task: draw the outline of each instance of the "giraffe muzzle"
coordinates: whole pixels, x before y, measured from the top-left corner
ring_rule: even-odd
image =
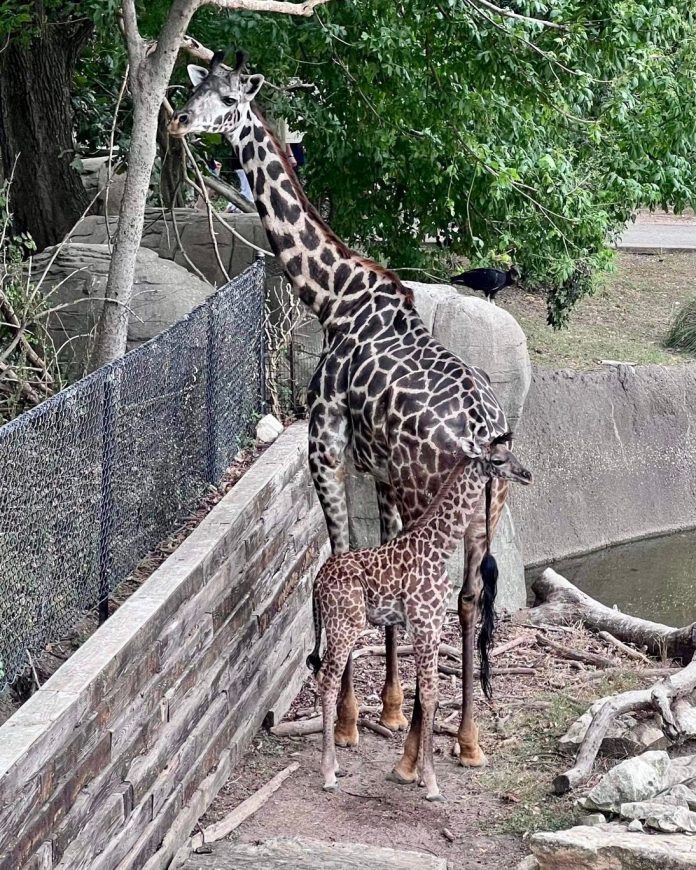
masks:
[[[167,126],[168,133],[173,136],[178,137],[182,137],[186,135],[190,119],[188,113],[182,112],[177,112],[172,117]]]

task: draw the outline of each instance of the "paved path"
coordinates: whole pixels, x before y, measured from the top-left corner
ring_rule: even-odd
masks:
[[[692,216],[676,217],[672,215],[660,214],[651,215],[647,214],[641,214],[636,222],[628,226],[617,246],[623,250],[636,251],[653,251],[657,250],[670,251],[696,252],[696,219]]]

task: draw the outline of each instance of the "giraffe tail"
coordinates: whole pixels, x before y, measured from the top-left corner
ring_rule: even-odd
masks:
[[[313,590],[313,620],[315,635],[315,645],[312,651],[306,659],[306,663],[307,667],[312,669],[316,676],[321,668],[322,661],[320,653],[322,626],[321,607],[317,591],[316,583]]]
[[[486,552],[480,567],[482,582],[481,605],[481,628],[478,640],[478,646],[480,657],[480,683],[485,694],[489,699],[493,696],[490,678],[490,669],[489,652],[492,645],[495,625],[495,610],[494,606],[497,592],[498,570],[497,562],[490,551],[490,514],[492,481],[489,479],[486,485]]]

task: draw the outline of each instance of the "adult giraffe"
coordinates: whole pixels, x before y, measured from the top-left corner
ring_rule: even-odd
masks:
[[[507,423],[484,371],[468,366],[433,339],[414,309],[412,293],[394,274],[354,252],[335,236],[310,204],[279,143],[252,102],[264,82],[263,75],[243,75],[244,56],[239,52],[234,70],[223,66],[224,52],[215,53],[209,69],[188,66],[194,90],[186,105],[173,115],[168,131],[181,137],[194,132],[222,132],[237,153],[248,178],[270,244],[303,302],[318,316],[324,331],[324,349],[309,389],[309,461],[314,484],[325,515],[333,553],[349,550],[348,520],[345,490],[346,462],[349,453],[357,470],[371,474],[376,482],[382,541],[388,540],[421,515],[440,488],[452,467],[464,457],[480,458],[484,447],[508,432]],[[465,534],[467,566],[459,600],[463,661],[463,710],[458,736],[460,762],[468,767],[486,764],[473,715],[473,664],[475,627],[481,587],[481,566],[488,536],[492,537],[506,499],[507,481],[497,480],[480,504]],[[396,651],[396,628],[386,628],[387,676],[382,695],[382,722],[393,730],[406,727]],[[342,681],[335,738],[339,745],[356,745],[358,708],[353,690],[350,660]],[[414,713],[398,778],[409,782],[415,779],[421,715],[417,690]],[[484,628],[478,645],[486,668],[496,576],[488,576],[484,597]]]

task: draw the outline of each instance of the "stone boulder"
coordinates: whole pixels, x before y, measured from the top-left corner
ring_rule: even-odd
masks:
[[[111,256],[106,244],[69,243],[65,244],[51,264],[56,248],[48,248],[33,259],[33,275],[34,279],[48,269],[41,286],[49,307],[66,306],[49,317],[48,328],[57,348],[63,348],[60,355],[76,375],[81,372],[88,354],[92,335],[102,309]],[[143,343],[183,317],[214,292],[214,288],[171,261],[164,260],[151,250],[141,249],[138,254],[127,340],[128,350]]]
[[[531,379],[531,368],[524,331],[508,312],[482,299],[462,295],[449,285],[434,285],[415,282],[405,282],[414,292],[416,309],[435,338],[468,363],[484,369],[491,379],[495,393],[505,411],[510,427],[514,432],[520,418]],[[496,606],[500,610],[514,612],[525,605],[524,562],[510,511],[507,507],[498,528],[493,547],[500,573]],[[371,546],[379,542],[379,521],[374,485],[369,477],[352,475],[349,480],[351,539],[353,546]],[[465,562],[462,544],[447,565],[454,586],[453,597],[460,588]],[[534,471],[534,455],[520,455],[520,459]]]
[[[107,155],[102,157],[82,158],[80,172],[83,184],[90,198],[96,198],[96,205],[93,210],[102,215],[107,214],[116,217],[124,194],[126,175],[125,169],[112,174],[107,197],[106,192],[107,181],[109,174],[109,164]],[[113,161],[112,170],[118,159],[117,155]]]
[[[651,835],[639,832],[629,832],[624,825],[615,824],[592,826],[578,826],[565,831],[536,833],[531,838],[530,844],[540,870],[618,870],[692,870],[696,865],[696,838],[685,834]]]
[[[671,741],[665,736],[655,715],[641,721],[631,713],[619,716],[611,722],[599,748],[602,754],[615,757],[623,757],[636,755],[646,751],[664,749],[671,745]],[[576,720],[559,740],[559,745],[563,750],[575,753],[579,749],[595,713],[609,698],[599,700],[585,713]]]
[[[610,770],[590,792],[584,802],[585,809],[619,813],[622,805],[631,802],[648,801],[670,787],[670,759],[665,751],[647,751],[639,756],[627,759]]]

